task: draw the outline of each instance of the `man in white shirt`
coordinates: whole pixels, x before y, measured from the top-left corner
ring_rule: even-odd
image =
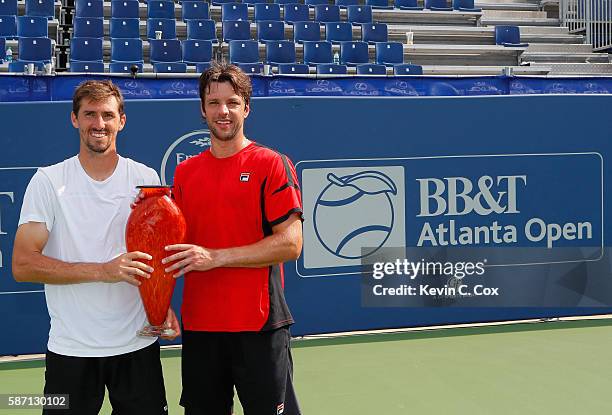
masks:
[[[12,272],[17,281],[44,283],[51,324],[46,357],[45,394],[69,394],[70,409],[61,413],[85,415],[99,413],[107,387],[114,414],[168,414],[157,339],[138,337],[136,333],[148,322],[138,291],[139,278],[148,278],[153,269],[145,263],[152,258],[144,252],[126,252],[125,229],[131,204],[138,192],[135,186],[160,184],[156,172],[142,164],[120,156],[116,149],[116,134],[123,129],[126,121],[123,98],[118,88],[109,81],[85,81],[75,90],[71,118],[73,126],[79,130],[80,142],[79,154],[55,165],[39,169],[26,190],[14,246]],[[180,328],[173,311],[169,310],[166,322],[178,335]]]

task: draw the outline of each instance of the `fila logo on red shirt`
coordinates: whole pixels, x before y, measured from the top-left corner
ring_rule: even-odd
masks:
[[[243,182],[248,182],[250,178],[250,173],[241,173],[240,176],[240,181]]]

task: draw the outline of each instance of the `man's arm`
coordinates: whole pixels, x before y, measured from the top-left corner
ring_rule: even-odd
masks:
[[[32,282],[50,284],[67,284],[97,281],[111,283],[124,281],[136,286],[141,285],[136,276],[148,278],[152,268],[136,259],[151,259],[150,255],[140,252],[125,253],[106,263],[70,263],[48,257],[41,253],[48,240],[49,233],[44,223],[36,222],[29,222],[19,226],[15,237],[12,261],[12,270],[15,280],[19,282]]]
[[[205,271],[219,267],[241,267],[258,268],[293,260],[298,258],[302,248],[302,223],[298,213],[294,213],[288,219],[272,228],[272,234],[253,244],[244,246],[224,249],[209,249],[195,245],[185,244],[177,244],[166,247],[166,251],[180,251],[165,258],[162,262],[165,264],[177,261],[166,269],[166,273],[177,271],[174,276],[176,278],[191,271]]]

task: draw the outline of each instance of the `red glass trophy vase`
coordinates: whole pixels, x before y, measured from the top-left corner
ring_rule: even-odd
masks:
[[[139,201],[129,216],[126,229],[126,245],[128,252],[139,251],[147,253],[154,258],[148,263],[154,270],[149,279],[140,278],[141,284],[139,289],[149,323],[137,333],[142,336],[150,336],[173,335],[173,331],[163,326],[165,321],[176,282],[172,273],[165,273],[164,268],[169,266],[161,263],[162,259],[169,256],[169,252],[164,249],[167,245],[183,243],[185,239],[186,229],[186,222],[179,208],[171,198],[171,186],[138,186],[144,198]]]

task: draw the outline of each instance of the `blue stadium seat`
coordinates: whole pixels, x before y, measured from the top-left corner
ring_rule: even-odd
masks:
[[[3,55],[5,51],[6,42],[5,38],[0,37],[0,58],[0,63],[2,63],[4,59],[4,55]]]
[[[295,4],[297,0],[274,0],[274,3],[277,4],[282,5],[291,4]]]
[[[423,7],[418,6],[417,0],[395,0],[395,7],[401,10],[423,10]]]
[[[102,39],[98,38],[85,38],[87,37],[79,38],[75,37],[71,39],[70,46],[70,61],[102,62],[103,56]]]
[[[346,8],[348,6],[355,5],[359,5],[359,1],[357,0],[335,0],[335,4],[342,8]]]
[[[237,3],[227,3],[222,5],[222,21],[248,21],[248,8],[247,4]]]
[[[198,63],[196,66],[196,72],[201,73],[205,71],[211,67],[211,62],[207,62],[203,63]]]
[[[165,0],[148,0],[147,5],[147,18],[175,19],[175,10],[173,1]]]
[[[310,42],[306,41],[308,42],[304,42],[303,51],[303,59],[304,63],[309,64],[315,64],[332,63],[333,59],[332,50],[332,46],[331,42],[326,41],[322,41]]]
[[[304,41],[320,41],[320,32],[321,30],[319,22],[305,21],[296,21],[293,25],[294,38],[294,42],[301,43]]]
[[[321,23],[334,22],[340,22],[340,10],[339,6],[326,4],[324,5],[316,5],[314,8],[314,20]]]
[[[102,38],[104,37],[103,18],[95,18],[75,17],[73,20],[73,37],[83,37]]]
[[[529,45],[526,43],[520,43],[520,30],[518,26],[504,25],[495,26],[495,40],[497,45],[502,45],[508,47],[526,47]]]
[[[206,19],[203,20],[199,19],[191,19],[186,22],[187,28],[187,39],[205,40],[209,40],[214,42],[212,43],[219,43],[216,34],[216,28],[214,20]]]
[[[281,21],[280,14],[280,6],[277,4],[266,4],[260,3],[254,5],[254,21]]]
[[[49,19],[53,19],[55,16],[55,9],[54,0],[26,0],[25,5],[25,15],[32,16],[39,16],[46,17]],[[101,4],[103,0],[99,0]]]
[[[423,71],[422,66],[418,65],[408,64],[401,64],[397,65],[394,65],[393,70],[394,68],[394,75],[422,75]]]
[[[193,19],[209,19],[210,17],[209,3],[204,2],[200,1],[182,1],[182,20],[185,21]]]
[[[187,64],[180,62],[159,62],[153,64],[153,69],[155,73],[186,73],[187,69]]]
[[[136,63],[143,63],[143,43],[141,39],[126,38],[122,39],[116,38],[118,39],[111,39],[111,62]]]
[[[346,65],[332,64],[320,64],[316,66],[317,74],[325,74],[342,75],[346,75],[347,73],[347,69]]]
[[[140,29],[139,25],[140,19],[136,18],[110,18],[110,38],[140,38]]]
[[[388,42],[388,29],[386,23],[368,23],[361,25],[362,41],[370,43],[383,42]]]
[[[8,66],[8,72],[21,73],[25,72],[25,68],[29,63],[33,63],[36,71],[43,71],[45,62],[37,61],[33,61],[17,60],[12,62]]]
[[[389,5],[389,1],[387,0],[365,0],[365,4],[370,6],[374,9],[393,9],[394,7],[393,5]]]
[[[18,44],[18,51],[19,60],[27,61],[50,62],[52,54],[52,43],[50,38],[20,38]]]
[[[235,40],[229,42],[229,61],[232,63],[260,63],[261,61],[259,54],[259,43],[255,40]]]
[[[263,42],[271,40],[284,40],[285,33],[284,32],[284,22],[280,21],[261,21],[257,23],[257,37],[260,42]]]
[[[131,66],[136,65],[138,68],[138,70],[141,74],[143,71],[143,64],[141,63],[129,62],[111,62],[109,66],[109,72],[114,73],[131,73]]]
[[[138,0],[111,0],[111,18],[139,18],[139,4]]]
[[[379,43],[376,43],[375,47],[376,51],[376,63],[390,66],[404,63],[403,48],[403,44],[400,42],[383,42]]]
[[[155,31],[162,31],[162,39],[176,39],[176,19],[169,19],[149,18],[147,22],[147,37],[150,39],[155,39]]]
[[[223,41],[227,42],[231,40],[251,40],[250,27],[250,21],[224,21],[222,25],[222,29]]]
[[[243,3],[251,5],[267,3],[267,1],[265,0],[244,0]]]
[[[241,70],[247,74],[262,74],[263,72],[263,64],[261,63],[238,63],[237,65]]]
[[[213,49],[212,42],[208,41],[192,40],[185,40],[181,42],[182,48],[183,62],[189,65],[196,65],[202,63],[211,62],[213,55]]]
[[[150,59],[151,63],[162,62],[166,63],[171,62],[182,62],[182,51],[180,41],[175,39],[162,40],[154,39],[149,39],[150,49]]]
[[[46,17],[40,16],[17,16],[17,37],[48,37],[48,21]]]
[[[304,4],[311,6],[322,5],[324,5],[329,4],[328,0],[304,0]]]
[[[354,5],[350,6],[347,6],[347,21],[353,24],[357,24],[368,23],[372,22],[372,9],[370,6],[358,5]]]
[[[447,0],[425,0],[424,3],[426,9],[429,9],[433,11],[452,11],[452,7],[448,7]]]
[[[17,33],[16,16],[11,15],[9,16],[0,16],[0,38],[7,39],[13,39],[17,38]],[[0,56],[3,57],[5,56]]]
[[[386,75],[386,65],[374,64],[369,63],[367,64],[361,64],[356,66],[356,71],[358,75]]]
[[[90,62],[82,61],[70,61],[70,72],[81,72],[100,73],[104,73],[104,63],[94,61]]]
[[[346,41],[352,41],[352,24],[347,22],[339,22],[335,23],[325,23],[325,32],[326,34],[325,39],[333,43],[345,42]]]
[[[15,17],[18,13],[17,4],[17,0],[0,0],[0,16],[14,15]]]
[[[284,21],[292,25],[295,22],[306,21],[310,20],[309,17],[309,8],[307,5],[294,3],[295,4],[286,4],[284,7]]]
[[[290,75],[294,74],[296,75],[305,74],[309,74],[309,66],[305,64],[289,63],[283,64],[278,64],[278,73],[282,75]]]
[[[480,12],[483,10],[480,8],[475,8],[474,5],[474,0],[452,0],[453,9],[460,11],[469,12]]]
[[[352,66],[360,64],[364,64],[369,62],[368,48],[368,44],[366,42],[356,41],[350,42],[343,42],[339,45],[341,46],[340,53],[340,60],[342,64],[350,65]]]
[[[75,17],[103,17],[103,0],[75,0]]]
[[[295,63],[295,43],[292,41],[283,40],[285,41],[270,41],[266,43],[266,62],[275,65],[285,63]]]
[[[228,3],[240,3],[240,1],[238,0],[212,0],[212,5],[220,5]]]

